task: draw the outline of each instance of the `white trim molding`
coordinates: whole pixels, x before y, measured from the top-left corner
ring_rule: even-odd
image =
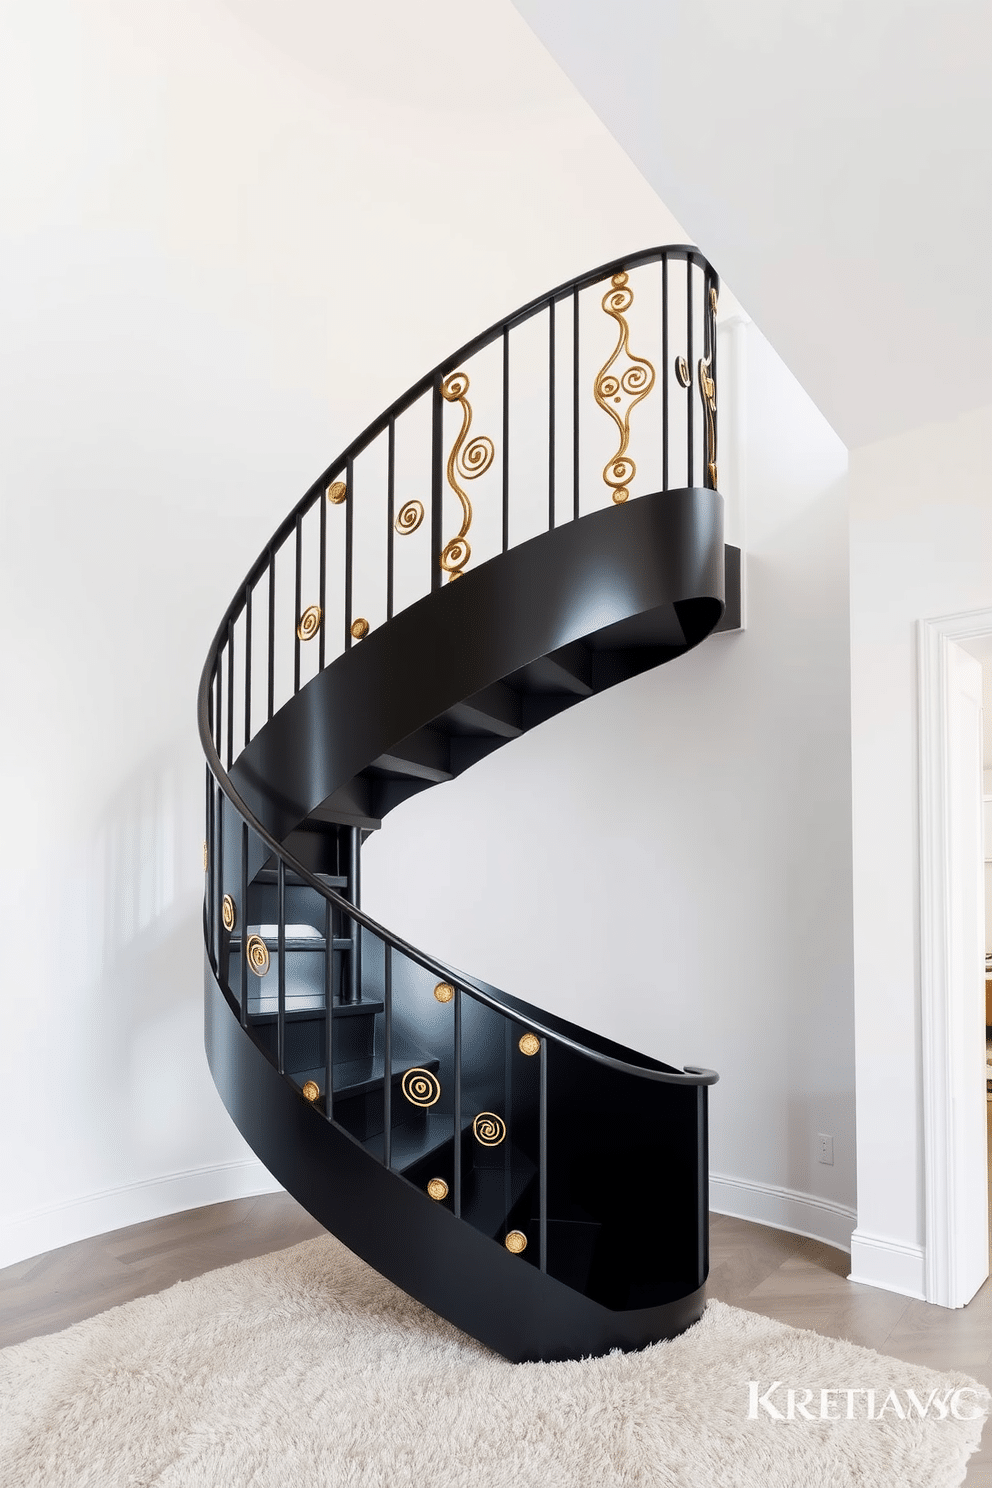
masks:
[[[747,1220],[818,1240],[845,1251],[850,1251],[852,1234],[856,1224],[856,1212],[850,1207],[805,1193],[777,1186],[751,1182],[711,1173],[709,1180],[710,1208],[713,1212]]]
[[[952,1033],[954,1027],[949,854],[950,807],[949,710],[949,646],[992,635],[992,609],[918,621],[920,986],[923,1117],[925,1254],[923,1287],[925,1300],[947,1307],[961,1307],[970,1300],[959,1283],[957,1258],[965,1240],[961,1220],[967,1209],[967,1182],[957,1150],[954,1102],[956,1055]]]
[[[848,1280],[926,1301],[924,1291],[925,1252],[923,1246],[911,1245],[856,1230],[851,1239],[851,1271]]]
[[[217,1164],[167,1175],[76,1198],[68,1202],[39,1208],[4,1221],[0,1227],[0,1268],[91,1237],[164,1216],[215,1203],[277,1191],[282,1188],[258,1160],[253,1159]]]

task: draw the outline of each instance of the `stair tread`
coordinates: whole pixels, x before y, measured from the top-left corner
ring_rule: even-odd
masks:
[[[380,1052],[372,1056],[333,1065],[334,1100],[356,1096],[381,1088],[383,1083],[384,1059]],[[408,1056],[394,1055],[391,1061],[391,1082],[395,1085],[410,1068],[423,1068],[433,1073],[440,1068],[440,1060],[426,1058],[419,1062],[412,1062]],[[297,1071],[286,1071],[301,1085],[312,1079],[323,1090],[326,1073],[324,1066]]]
[[[286,1002],[286,1020],[295,1021],[306,1019],[324,1018],[325,1004],[322,992],[292,993],[287,987]],[[369,999],[356,1003],[345,1003],[336,998],[331,1005],[334,1019],[361,1015],[374,1016],[383,1011],[384,1003],[380,1000]],[[249,1022],[254,1023],[274,1022],[278,1015],[278,993],[274,992],[262,998],[249,996]]]
[[[287,924],[285,928],[285,950],[290,951],[322,951],[326,944],[324,935],[314,927],[300,924]],[[278,926],[271,924],[261,924],[247,926],[249,936],[259,936],[269,950],[278,950]],[[351,949],[352,943],[351,937],[334,937],[332,944],[334,950]],[[232,951],[240,951],[241,945],[240,936],[232,936],[230,946]]]
[[[400,1173],[450,1146],[452,1139],[452,1118],[447,1115],[440,1115],[428,1110],[426,1128],[408,1125],[393,1126],[391,1143],[391,1170]],[[383,1161],[384,1137],[381,1132],[363,1141],[362,1146],[379,1160]],[[468,1130],[472,1120],[466,1118],[463,1124],[463,1130]]]
[[[335,889],[346,889],[348,885],[347,877],[342,875],[333,875],[317,872],[313,875],[327,887]],[[278,884],[278,871],[274,868],[262,868],[255,875],[252,882],[256,884],[273,885]],[[288,868],[285,872],[285,883],[287,887],[311,887],[302,877]]]

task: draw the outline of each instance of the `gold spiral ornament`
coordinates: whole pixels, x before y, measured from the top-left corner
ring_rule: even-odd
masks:
[[[427,1193],[434,1200],[439,1202],[443,1200],[447,1197],[449,1190],[448,1184],[442,1178],[436,1177],[430,1180],[427,1185]]]
[[[222,903],[222,922],[225,930],[229,932],[234,930],[236,923],[236,908],[233,900],[230,895],[224,895]]]
[[[448,457],[446,471],[448,483],[462,506],[463,519],[458,534],[446,543],[440,558],[440,566],[447,573],[450,580],[460,576],[471,556],[471,548],[467,539],[473,516],[471,502],[459,481],[474,480],[486,472],[492,464],[495,454],[494,442],[487,436],[468,437],[472,420],[472,410],[466,395],[470,384],[468,375],[462,370],[449,375],[441,384],[441,394],[446,401],[458,403],[462,411],[462,425]]]
[[[395,530],[401,535],[407,535],[416,531],[424,520],[425,510],[423,503],[415,498],[404,503],[397,514],[394,524]]]
[[[321,608],[314,603],[306,609],[300,618],[297,628],[297,633],[299,640],[304,642],[313,638],[319,630],[322,618]]]
[[[675,370],[678,381],[683,388],[688,388],[690,384],[690,375],[687,361],[685,356],[680,355],[675,362]]]
[[[262,937],[256,934],[249,937],[245,949],[248,965],[255,975],[262,977],[268,972],[270,964],[269,952]]]
[[[518,1043],[518,1047],[523,1054],[527,1056],[534,1056],[539,1052],[541,1045],[540,1038],[530,1031],[521,1037]]]
[[[316,1101],[320,1094],[319,1087],[316,1081],[307,1080],[302,1088],[302,1095],[310,1102]]]
[[[500,1145],[506,1137],[506,1127],[504,1121],[497,1114],[490,1112],[480,1112],[473,1121],[473,1134],[482,1146],[493,1147]]]
[[[347,488],[345,482],[341,481],[335,481],[327,486],[326,491],[327,500],[332,504],[337,505],[341,504],[345,501],[347,494]]]
[[[713,489],[717,489],[717,463],[716,384],[711,372],[713,360],[715,332],[716,296],[715,288],[711,287],[710,294],[711,316],[706,319],[704,330],[706,355],[698,360],[698,384],[703,413],[704,455],[708,476]]]
[[[352,622],[350,629],[350,633],[353,638],[357,640],[362,638],[367,635],[370,629],[369,621],[362,616]]]
[[[438,982],[434,988],[434,997],[440,1003],[445,1004],[453,1000],[455,988],[449,983],[445,982]]]
[[[434,1105],[439,1100],[441,1093],[440,1083],[432,1072],[423,1068],[417,1067],[406,1071],[402,1078],[401,1089],[406,1099],[412,1104],[420,1108],[427,1108]]]
[[[656,373],[651,362],[632,353],[629,346],[629,328],[625,314],[633,304],[634,295],[624,271],[612,276],[610,288],[601,301],[603,310],[617,322],[618,338],[613,351],[596,376],[593,389],[596,402],[613,420],[619,432],[620,440],[618,449],[603,471],[604,482],[612,489],[612,500],[620,505],[629,498],[629,486],[636,472],[636,465],[626,454],[630,436],[630,415],[633,409],[653,388]]]
[[[520,1254],[526,1249],[527,1243],[527,1238],[523,1233],[517,1230],[513,1230],[508,1233],[504,1242],[506,1249],[513,1254]]]

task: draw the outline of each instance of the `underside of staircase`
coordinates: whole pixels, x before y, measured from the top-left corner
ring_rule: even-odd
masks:
[[[595,270],[532,301],[445,360],[368,428],[316,482],[266,546],[222,620],[201,677],[198,718],[206,758],[205,1041],[212,1077],[236,1125],[271,1172],[314,1216],[380,1272],[464,1330],[512,1360],[567,1359],[632,1348],[681,1332],[701,1315],[708,1264],[707,1091],[717,1076],[706,1069],[677,1069],[536,1008],[436,959],[377,924],[360,908],[361,842],[410,796],[443,783],[580,701],[681,656],[716,630],[739,624],[740,552],[725,546],[716,459],[716,275],[695,248],[652,249]]]

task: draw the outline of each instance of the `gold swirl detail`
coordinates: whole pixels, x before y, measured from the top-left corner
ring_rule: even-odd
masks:
[[[233,900],[230,895],[224,895],[222,903],[222,922],[225,930],[231,932],[235,928],[236,922],[236,908]]]
[[[481,1145],[488,1147],[494,1147],[500,1145],[506,1137],[506,1127],[504,1121],[497,1114],[490,1112],[480,1112],[473,1121],[473,1133]]]
[[[423,503],[415,498],[404,503],[397,515],[394,524],[395,530],[402,535],[407,535],[416,531],[420,526],[424,518],[425,510]]]
[[[269,952],[262,937],[258,935],[252,935],[248,939],[245,949],[248,966],[257,976],[262,977],[268,972],[270,964]]]
[[[316,1101],[320,1093],[318,1083],[312,1080],[307,1080],[302,1087],[302,1095],[310,1102]]]
[[[507,1233],[504,1243],[507,1250],[513,1254],[520,1254],[526,1249],[527,1243],[527,1238],[523,1233],[517,1230],[514,1230]]]
[[[427,1185],[427,1193],[434,1200],[439,1202],[444,1200],[447,1196],[449,1191],[448,1185],[442,1178],[436,1177],[430,1180]]]
[[[625,314],[633,305],[634,295],[624,271],[612,276],[610,288],[601,301],[603,310],[617,322],[618,336],[616,345],[596,377],[593,390],[596,402],[616,423],[620,438],[619,448],[603,470],[604,481],[611,488],[613,501],[620,505],[629,498],[629,486],[636,472],[636,465],[626,454],[630,436],[630,415],[633,409],[653,388],[656,373],[651,362],[632,353],[629,346],[629,328]]]
[[[540,1049],[540,1038],[533,1033],[529,1032],[521,1037],[518,1044],[520,1051],[527,1056],[532,1056],[537,1054]]]
[[[361,616],[351,623],[350,632],[351,636],[357,640],[362,638],[369,633],[370,627],[368,620]]]
[[[675,370],[678,381],[683,388],[688,388],[691,380],[687,361],[685,357],[681,355],[676,358],[675,365]]]
[[[714,490],[717,486],[717,453],[716,388],[715,380],[711,373],[715,337],[716,291],[712,286],[710,292],[710,304],[711,314],[706,318],[704,334],[706,355],[698,361],[698,383],[704,418],[704,458],[710,483]]]
[[[346,500],[347,492],[347,488],[345,482],[341,481],[335,481],[327,486],[326,491],[326,496],[329,502],[336,505],[341,504]]]
[[[297,634],[300,641],[304,642],[313,638],[319,630],[322,618],[322,612],[320,607],[314,604],[309,606],[301,615],[297,628]]]
[[[441,1093],[441,1086],[435,1075],[426,1069],[417,1067],[409,1070],[402,1076],[401,1089],[406,1099],[412,1104],[420,1108],[427,1108],[433,1105],[439,1100]]]
[[[439,982],[434,988],[434,997],[440,1003],[445,1004],[451,1001],[454,996],[454,988],[450,983],[444,982]]]
[[[450,580],[461,575],[471,556],[471,548],[467,538],[472,521],[472,505],[460,482],[476,479],[490,469],[495,455],[495,446],[488,436],[478,435],[468,441],[473,412],[466,396],[470,383],[467,373],[459,371],[449,375],[441,384],[441,394],[446,401],[459,403],[462,411],[462,426],[449,454],[446,470],[448,484],[460,501],[463,517],[462,524],[456,536],[447,542],[440,557],[440,566],[447,573]]]

